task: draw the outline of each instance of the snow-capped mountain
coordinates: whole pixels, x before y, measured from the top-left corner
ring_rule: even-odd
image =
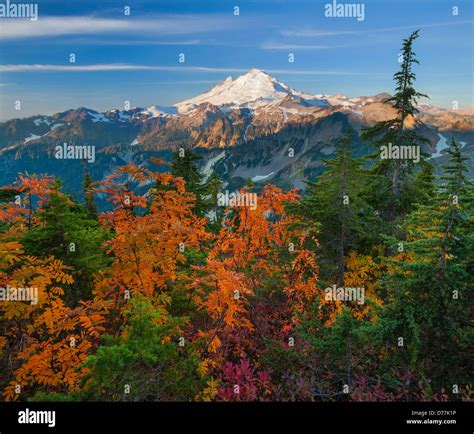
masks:
[[[231,75],[208,91],[196,97],[186,100],[175,105],[180,113],[185,113],[204,103],[208,103],[223,108],[233,109],[238,108],[249,108],[253,109],[264,106],[278,104],[288,97],[295,98],[304,98],[314,103],[310,105],[329,105],[327,101],[314,96],[296,91],[292,89],[272,76],[261,70],[254,68],[247,73],[238,77],[234,81]]]
[[[217,171],[231,188],[241,186],[248,178],[260,184],[271,182],[287,187],[304,187],[304,180],[316,176],[324,170],[323,160],[334,154],[338,139],[345,129],[352,128],[357,131],[378,121],[392,118],[396,113],[390,105],[382,103],[389,95],[385,93],[377,95],[352,98],[342,95],[311,94],[293,89],[264,71],[254,69],[236,78],[229,77],[208,91],[170,107],[152,105],[147,108],[117,109],[101,112],[86,108],[73,109],[50,116],[39,115],[24,119],[13,119],[0,124],[0,186],[12,182],[19,172],[26,171],[40,173],[45,172],[61,176],[72,191],[79,191],[84,164],[79,161],[57,161],[54,157],[54,147],[66,143],[94,145],[96,149],[96,161],[89,169],[94,178],[100,179],[114,168],[131,161],[137,164],[146,164],[150,156],[157,155],[168,159],[171,151],[181,147],[193,149],[203,156],[202,169],[208,174],[213,170]],[[425,124],[420,131],[432,144],[424,150],[434,155],[433,162],[445,159],[443,141],[453,136],[462,143],[468,156],[474,156],[474,117],[472,111],[451,111],[422,104],[419,117]],[[369,146],[361,141],[356,146],[356,154],[362,155],[370,151]],[[294,150],[295,158],[287,158],[289,148]],[[470,163],[472,176],[474,176],[474,158]]]

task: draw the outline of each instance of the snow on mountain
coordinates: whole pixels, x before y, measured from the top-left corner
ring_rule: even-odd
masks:
[[[374,102],[373,97],[366,97],[350,98],[340,94],[334,96],[321,94],[314,95],[296,90],[290,87],[263,71],[254,68],[245,74],[240,76],[234,80],[231,76],[219,83],[210,90],[190,99],[174,104],[179,113],[188,113],[201,104],[207,103],[217,106],[222,109],[247,108],[254,109],[279,105],[284,101],[288,101],[296,106],[315,107],[322,107],[341,106],[346,110],[355,110],[366,104]]]
[[[334,155],[340,135],[348,126],[357,129],[393,118],[397,113],[391,105],[382,103],[391,96],[385,93],[369,96],[348,97],[339,93],[329,95],[320,90],[312,94],[294,89],[262,71],[253,69],[238,78],[229,77],[205,93],[170,107],[156,105],[135,107],[125,110],[115,108],[101,113],[85,107],[75,108],[49,116],[37,115],[22,120],[16,119],[0,123],[0,159],[3,163],[0,172],[0,185],[7,185],[15,179],[18,173],[33,166],[63,178],[70,191],[80,191],[83,169],[81,161],[66,171],[62,163],[52,157],[55,145],[72,142],[97,146],[96,175],[101,180],[113,169],[130,161],[138,165],[145,164],[150,155],[165,158],[178,147],[197,150],[203,158],[200,167],[206,178],[216,171],[229,188],[238,189],[247,178],[261,185],[271,183],[287,188],[292,185],[298,188],[305,188],[305,179],[319,176],[324,167],[323,160]],[[469,157],[469,176],[474,178],[473,138],[474,117],[468,109],[456,110],[438,109],[423,103],[417,116],[425,125],[418,131],[429,140],[436,164],[446,159],[446,146],[452,136],[465,147],[465,152]],[[368,144],[357,140],[357,151],[362,155],[372,151]],[[299,149],[294,158],[287,158],[289,148]]]
[[[75,125],[81,124],[81,133],[86,141],[96,141],[103,146],[115,143],[127,143],[131,146],[141,145],[151,147],[158,141],[160,146],[164,148],[175,145],[177,136],[189,141],[193,146],[209,148],[223,148],[250,142],[259,138],[277,134],[289,125],[298,126],[314,125],[322,119],[340,112],[351,122],[367,125],[392,118],[397,114],[391,105],[382,103],[391,96],[385,93],[369,96],[349,97],[342,94],[328,95],[323,93],[313,94],[293,89],[265,72],[255,68],[236,78],[229,77],[204,93],[169,107],[151,104],[148,108],[137,107],[126,110],[113,109],[103,112],[81,107],[50,116],[32,116],[19,132],[14,120],[12,127],[0,125],[0,137],[4,134],[4,142],[0,144],[1,149],[21,142],[30,145],[42,138],[45,143],[67,139],[72,134],[76,134]],[[429,126],[436,128],[440,131],[474,131],[474,119],[467,109],[455,111],[435,108],[427,104],[420,104],[420,120]],[[267,176],[274,169],[267,168],[262,172],[248,174],[244,177]],[[440,138],[433,134],[432,141],[437,143]],[[216,165],[227,162],[215,161]],[[96,126],[89,129],[91,123]]]
[[[287,96],[292,94],[292,89],[287,86],[268,74],[258,69],[254,68],[247,73],[234,80],[230,76],[208,91],[194,98],[175,104],[179,112],[186,112],[203,103],[209,103],[218,106],[255,108],[264,105],[281,101]]]
[[[91,116],[92,120],[92,122],[96,123],[97,122],[110,122],[110,120],[102,113],[88,111],[88,115]]]
[[[154,105],[149,107],[145,110],[140,113],[142,113],[152,117],[163,117],[177,115],[178,113],[177,109],[173,107],[167,107]]]
[[[445,150],[445,149],[449,148],[448,141],[447,143],[447,138],[442,135],[443,134],[438,133],[439,140],[435,147],[436,151],[436,152],[431,155],[431,158],[433,158],[441,156],[441,151]]]
[[[36,140],[40,138],[41,138],[41,136],[31,133],[30,136],[24,139],[24,143],[28,143],[29,141]]]
[[[225,150],[213,157],[209,158],[209,159],[205,165],[201,170],[205,178],[206,181],[212,173],[212,170],[216,163],[220,161],[221,159],[225,157]]]
[[[261,181],[266,179],[275,174],[272,172],[266,175],[257,175],[251,178],[252,181],[255,182]]]
[[[49,126],[49,125],[53,123],[54,122],[50,120],[45,117],[41,117],[43,118],[36,119],[32,122],[36,125],[34,126],[39,126],[44,123],[45,124]]]
[[[121,110],[115,109],[110,110],[111,115],[112,114],[118,116],[118,120],[124,122],[129,122],[131,118],[131,114]]]
[[[371,104],[382,101],[391,95],[383,94],[351,98],[341,94],[332,95],[320,94],[313,94],[293,89],[269,74],[255,67],[245,74],[234,79],[230,76],[207,91],[197,96],[168,107],[157,105],[153,105],[145,109],[135,109],[127,111],[122,111],[115,109],[105,113],[87,111],[93,122],[110,122],[112,119],[127,123],[139,118],[143,122],[150,118],[168,118],[176,116],[201,117],[205,114],[217,112],[230,113],[235,109],[249,109],[253,112],[268,113],[267,117],[280,112],[284,123],[288,121],[291,115],[302,116],[318,112],[323,108],[333,108],[337,111],[349,111],[361,118],[365,116],[365,107]],[[419,106],[426,112],[440,114],[448,111],[436,109],[428,105]],[[35,121],[36,126],[48,120],[39,119]]]

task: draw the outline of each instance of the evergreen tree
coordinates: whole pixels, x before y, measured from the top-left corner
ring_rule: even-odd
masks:
[[[297,212],[304,216],[307,222],[317,222],[319,229],[313,228],[318,234],[321,267],[326,268],[327,273],[322,272],[328,277],[335,275],[339,284],[344,285],[344,259],[350,250],[367,247],[374,241],[368,241],[375,232],[373,229],[379,220],[366,201],[364,188],[366,175],[359,160],[352,158],[352,131],[347,131],[341,139],[336,154],[336,159],[325,161],[327,169],[321,176],[317,182],[308,182],[309,188]]]
[[[434,393],[439,393],[442,387],[451,392],[453,384],[464,385],[469,381],[463,368],[468,363],[469,333],[468,329],[470,304],[472,300],[473,233],[472,228],[474,198],[466,183],[464,173],[467,169],[459,148],[453,139],[448,152],[450,158],[443,177],[445,184],[439,193],[427,205],[421,205],[406,218],[403,228],[406,234],[402,253],[393,258],[386,258],[392,270],[384,280],[389,299],[380,324],[386,340],[394,343],[398,338],[403,338],[404,348],[394,345],[393,357],[389,359],[392,365],[405,365],[407,369],[417,372],[420,378],[431,378],[433,385],[428,385]],[[399,240],[388,238],[391,243],[399,245]]]
[[[2,203],[9,202],[14,200],[15,196],[19,194],[15,189],[9,188],[4,188],[0,189],[0,203]]]
[[[195,214],[199,216],[204,216],[208,208],[205,197],[206,193],[206,188],[203,176],[196,166],[196,162],[203,158],[189,150],[181,149],[173,153],[173,160],[171,166],[171,172],[174,176],[183,178],[186,183],[186,190],[194,194],[196,199],[194,210]]]
[[[85,173],[83,183],[83,189],[85,204],[85,208],[87,213],[89,217],[93,219],[97,219],[99,212],[95,201],[93,192],[90,190],[94,187],[94,182],[86,166]]]
[[[209,196],[209,205],[215,216],[215,220],[218,224],[222,220],[223,214],[223,207],[219,205],[218,201],[220,192],[222,194],[223,183],[218,174],[214,170],[209,177],[206,183],[206,191]]]
[[[428,204],[436,194],[437,188],[435,183],[434,166],[426,160],[422,161],[420,170],[417,174],[414,180],[414,184],[416,187],[414,194],[416,195],[413,199],[413,203],[424,204]]]
[[[56,188],[50,193],[46,204],[38,216],[40,223],[31,229],[25,236],[22,241],[27,253],[42,258],[52,256],[62,260],[64,264],[72,266],[74,281],[71,292],[67,294],[67,300],[72,306],[80,300],[89,298],[93,287],[94,279],[98,272],[107,266],[108,261],[103,250],[102,245],[106,238],[105,233],[96,220],[91,218],[87,210],[77,202],[73,202],[66,196],[60,193],[61,186],[58,181]]]
[[[200,375],[198,352],[195,344],[188,342],[183,346],[179,346],[179,339],[183,339],[180,328],[184,326],[184,319],[167,315],[165,310],[156,307],[149,301],[139,296],[131,300],[131,307],[127,314],[127,325],[122,336],[107,336],[105,345],[100,346],[95,354],[88,359],[85,365],[92,370],[85,378],[86,388],[75,399],[82,400],[145,401],[188,401],[194,399],[206,383],[207,378]]]
[[[402,61],[400,70],[393,75],[396,86],[394,96],[387,99],[383,102],[390,105],[397,111],[397,116],[392,119],[379,122],[363,131],[362,138],[370,141],[376,148],[386,147],[390,145],[400,147],[407,147],[420,146],[420,159],[422,159],[421,145],[428,143],[427,139],[417,133],[416,128],[420,126],[420,122],[414,118],[418,111],[416,107],[418,97],[428,97],[414,90],[414,83],[416,76],[413,70],[413,65],[419,63],[413,51],[413,44],[418,36],[418,29],[403,41],[401,57]],[[411,159],[393,158],[380,158],[382,154],[378,152],[370,156],[377,161],[373,168],[374,174],[379,175],[373,187],[374,191],[383,192],[383,196],[373,195],[381,201],[373,204],[389,222],[393,222],[399,217],[411,209],[413,202],[413,198],[417,196],[414,192],[416,186],[413,182],[413,175],[414,163]]]
[[[448,165],[443,166],[444,173],[441,178],[444,182],[444,187],[445,191],[458,196],[466,192],[466,178],[464,174],[467,170],[467,167],[465,162],[469,160],[468,158],[463,156],[461,150],[453,137],[446,153],[450,156]]]

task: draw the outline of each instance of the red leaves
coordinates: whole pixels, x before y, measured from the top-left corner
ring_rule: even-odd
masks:
[[[224,401],[245,401],[266,400],[272,391],[273,387],[271,383],[269,371],[257,371],[251,367],[247,360],[241,359],[237,365],[231,362],[227,362],[223,365],[220,378],[222,385],[220,388],[216,399]]]

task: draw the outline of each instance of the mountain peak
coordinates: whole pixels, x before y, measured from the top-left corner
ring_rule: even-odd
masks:
[[[219,83],[208,91],[196,97],[182,102],[175,105],[181,113],[191,110],[200,104],[204,103],[208,103],[222,107],[232,108],[237,107],[243,107],[254,108],[266,104],[283,100],[287,96],[291,93],[291,89],[286,85],[265,72],[256,68],[252,68],[245,74],[238,77],[234,80],[230,77]]]
[[[273,78],[272,76],[264,71],[257,68],[251,68],[245,75],[245,76],[252,77],[264,77]]]

